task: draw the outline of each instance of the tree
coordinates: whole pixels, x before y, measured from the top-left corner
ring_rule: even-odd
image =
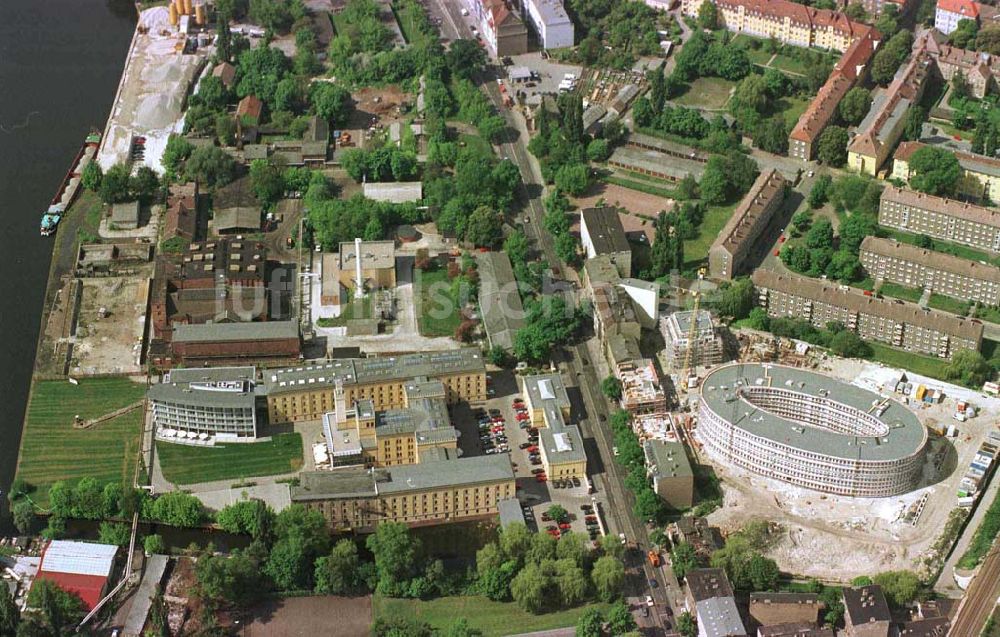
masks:
[[[144,552],[150,555],[157,554],[163,554],[166,550],[165,544],[161,535],[157,534],[146,535],[143,541]]]
[[[744,564],[742,570],[742,579],[746,581],[751,585],[746,588],[755,591],[760,591],[775,590],[780,574],[777,564],[773,559],[767,558],[760,554],[755,552]]]
[[[551,586],[551,577],[543,571],[541,565],[529,562],[512,580],[510,588],[512,597],[524,611],[537,613],[544,609],[548,600],[548,593]]]
[[[472,628],[468,625],[468,621],[464,618],[458,618],[451,623],[443,632],[441,637],[479,637],[483,634],[480,630]]]
[[[620,400],[622,395],[622,389],[620,381],[615,376],[611,375],[603,379],[601,383],[601,391],[605,396],[614,401]]]
[[[753,135],[754,145],[763,150],[770,153],[783,155],[787,153],[788,147],[788,130],[783,117],[779,115],[762,121],[755,129]]]
[[[50,580],[36,580],[29,593],[28,598],[29,606],[39,609],[43,620],[51,635],[63,635],[70,633],[70,627],[79,622],[84,617],[84,606],[80,597],[59,587],[56,583]]]
[[[574,607],[586,599],[588,583],[584,570],[575,562],[571,559],[559,559],[555,564],[554,583],[559,595],[559,599],[563,607]],[[562,539],[559,544],[561,548]]]
[[[1000,25],[990,23],[984,25],[978,33],[976,40],[977,48],[982,51],[995,55],[1000,54]]]
[[[447,65],[454,75],[467,80],[471,80],[486,67],[487,59],[485,50],[472,39],[459,39],[451,43],[445,59]]]
[[[34,506],[28,499],[19,499],[12,507],[11,511],[15,528],[22,534],[28,534],[33,527],[35,522],[35,513]]]
[[[587,145],[587,156],[590,161],[597,162],[602,162],[606,160],[610,154],[610,145],[607,139],[600,138],[595,138]]]
[[[398,589],[398,586],[410,578],[414,572],[417,565],[416,562],[420,547],[420,541],[411,536],[409,528],[404,523],[384,522],[377,526],[375,533],[366,538],[366,546],[374,555],[379,591],[387,594]]]
[[[175,134],[171,134],[168,139],[161,161],[167,173],[178,173],[182,163],[190,156],[195,147],[183,137]]]
[[[841,167],[847,162],[847,147],[850,140],[848,133],[844,128],[837,126],[828,126],[820,136],[818,143],[817,157],[823,164],[833,167]]]
[[[546,512],[552,519],[558,523],[563,523],[567,521],[569,517],[568,511],[562,506],[558,504],[553,504],[548,508]],[[508,557],[514,557],[507,553]]]
[[[223,507],[216,515],[216,523],[225,531],[236,534],[248,534],[254,539],[267,538],[273,526],[274,520],[274,512],[267,504],[260,500],[243,500]]]
[[[99,191],[99,195],[102,201],[106,204],[112,204],[127,201],[130,195],[130,176],[128,167],[125,164],[117,163],[110,168],[100,181]]]
[[[860,2],[851,2],[846,8],[844,12],[846,16],[855,21],[860,22],[867,22],[868,20],[867,12],[864,7]]]
[[[914,572],[906,570],[890,571],[877,574],[872,578],[873,583],[881,587],[889,603],[894,607],[900,609],[908,607],[922,594],[923,584]]]
[[[249,172],[251,187],[258,198],[266,209],[271,207],[280,199],[284,192],[283,170],[268,159],[255,159],[251,163]]]
[[[0,637],[16,637],[17,631],[17,627],[20,622],[20,611],[12,596],[5,590],[0,590]]]
[[[860,262],[856,254],[842,248],[834,253],[826,269],[826,273],[828,277],[847,283],[855,281],[860,277],[862,270]]]
[[[123,547],[129,544],[131,536],[131,530],[128,525],[121,523],[115,523],[104,521],[99,525],[99,540],[101,543]]]
[[[812,249],[832,248],[834,235],[832,225],[829,219],[821,218],[815,222],[807,233],[805,239],[805,246]]]
[[[598,598],[606,602],[614,601],[620,595],[625,579],[625,566],[619,558],[608,555],[604,555],[596,560],[591,571],[591,578]]]
[[[950,380],[956,380],[969,387],[979,387],[993,377],[993,370],[982,354],[977,351],[968,349],[961,349],[954,354],[950,362],[945,366],[944,373],[945,377]]]
[[[342,539],[335,544],[329,555],[321,557],[316,561],[315,570],[316,593],[336,595],[345,595],[355,593],[359,588],[361,584],[359,573],[360,562],[357,545],[350,539]]]
[[[913,42],[913,37],[912,33],[904,29],[892,36],[876,53],[872,62],[871,77],[877,83],[884,86],[889,84],[896,72],[909,55]]]
[[[492,247],[496,246],[502,238],[502,218],[498,213],[486,206],[480,206],[473,211],[469,218],[464,239],[475,246]]]
[[[92,192],[99,191],[103,175],[102,169],[97,161],[90,161],[84,168],[81,177],[81,186],[86,189]]]
[[[746,326],[752,329],[763,331],[768,331],[770,320],[766,311],[762,308],[753,308],[750,312],[746,320]]]
[[[877,30],[882,34],[883,38],[891,38],[898,30],[898,6],[890,3],[882,6],[882,10],[874,25]]]
[[[191,494],[177,491],[163,494],[146,503],[143,508],[143,517],[173,526],[184,527],[194,527],[200,525],[204,516],[203,508],[200,500]]]
[[[979,29],[978,22],[974,19],[960,19],[955,29],[949,36],[949,43],[960,49],[976,49],[976,40]]]
[[[483,118],[477,123],[477,128],[481,136],[485,138],[493,144],[501,142],[507,129],[506,121],[499,115],[494,114]]]
[[[935,146],[924,146],[919,149],[910,157],[908,165],[911,172],[910,185],[913,189],[929,194],[946,197],[953,196],[963,175],[963,171],[954,153]]]
[[[184,164],[186,178],[190,181],[196,181],[213,189],[231,182],[236,174],[236,164],[234,159],[220,148],[212,146],[202,146],[194,150]]]
[[[677,617],[676,627],[678,632],[684,637],[697,637],[698,631],[694,619],[690,612],[685,611]]]
[[[719,314],[731,317],[736,320],[747,317],[754,305],[754,287],[749,278],[741,278],[721,287],[716,307]]]
[[[871,106],[872,100],[870,91],[862,87],[858,86],[851,89],[844,97],[839,104],[838,108],[841,119],[848,125],[856,125],[860,123],[867,114]]]
[[[684,542],[680,542],[674,546],[671,552],[671,557],[672,569],[677,579],[682,581],[688,572],[700,567],[700,561],[694,548],[690,543]]]
[[[914,141],[921,138],[923,124],[927,118],[927,113],[924,108],[918,104],[911,107],[907,113],[904,128],[903,137],[905,140]]]
[[[832,178],[828,175],[820,175],[812,187],[808,196],[808,202],[811,208],[820,208],[828,201],[832,184]]]
[[[604,617],[600,610],[593,608],[588,608],[580,617],[576,626],[575,637],[603,637],[603,631]]]
[[[555,175],[555,185],[560,190],[574,196],[579,196],[585,193],[589,185],[590,168],[585,164],[566,164],[558,169]]]
[[[609,629],[612,635],[623,635],[635,630],[637,626],[635,619],[628,605],[624,601],[620,601],[612,605],[608,612],[608,619]]]
[[[856,587],[861,587],[870,586],[874,583],[871,577],[866,575],[854,577],[851,581],[851,586]]]
[[[698,25],[703,29],[712,30],[716,30],[718,23],[718,12],[714,3],[710,0],[704,0],[699,8],[697,18]]]
[[[208,554],[199,557],[195,569],[200,594],[210,600],[227,603],[239,607],[247,607],[256,602],[266,591],[265,582],[258,561],[250,556],[249,552],[236,549],[228,556]]]

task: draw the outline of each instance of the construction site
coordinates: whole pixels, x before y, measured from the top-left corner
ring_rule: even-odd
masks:
[[[767,362],[814,371],[892,399],[913,413],[928,430],[929,437],[918,487],[894,497],[870,498],[848,497],[807,489],[708,459],[699,440],[697,410],[673,417],[698,463],[711,465],[722,484],[724,495],[721,507],[709,515],[709,521],[725,533],[735,531],[754,518],[768,518],[782,527],[783,535],[767,552],[784,572],[835,582],[846,582],[859,574],[905,569],[933,578],[939,571],[959,529],[947,523],[955,510],[970,506],[978,494],[968,494],[966,470],[1000,419],[1000,400],[972,390],[862,360],[833,358],[804,344],[759,332],[742,330],[737,333],[741,362]],[[696,403],[699,393],[693,386],[687,401]]]

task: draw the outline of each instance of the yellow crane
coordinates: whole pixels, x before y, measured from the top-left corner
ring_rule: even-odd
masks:
[[[692,353],[696,346],[695,341],[697,329],[698,312],[700,305],[700,284],[697,289],[693,290],[694,303],[687,340],[687,347],[680,381],[682,389],[685,391],[689,390],[688,383],[692,357]],[[698,284],[704,279],[705,269],[701,268],[698,272]]]

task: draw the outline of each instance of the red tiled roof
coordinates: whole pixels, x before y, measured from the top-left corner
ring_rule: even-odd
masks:
[[[979,4],[971,0],[938,0],[937,5],[937,9],[952,13],[959,14],[974,19],[978,17],[979,13]]]
[[[263,105],[260,99],[253,95],[248,95],[241,100],[237,107],[236,114],[238,117],[249,116],[259,120],[261,116]]]

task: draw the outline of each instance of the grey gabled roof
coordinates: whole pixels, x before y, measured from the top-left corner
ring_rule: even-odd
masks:
[[[262,322],[203,324],[181,324],[174,327],[172,340],[176,343],[181,342],[193,343],[198,342],[221,342],[290,339],[299,337],[299,329],[296,321],[268,321]]]

